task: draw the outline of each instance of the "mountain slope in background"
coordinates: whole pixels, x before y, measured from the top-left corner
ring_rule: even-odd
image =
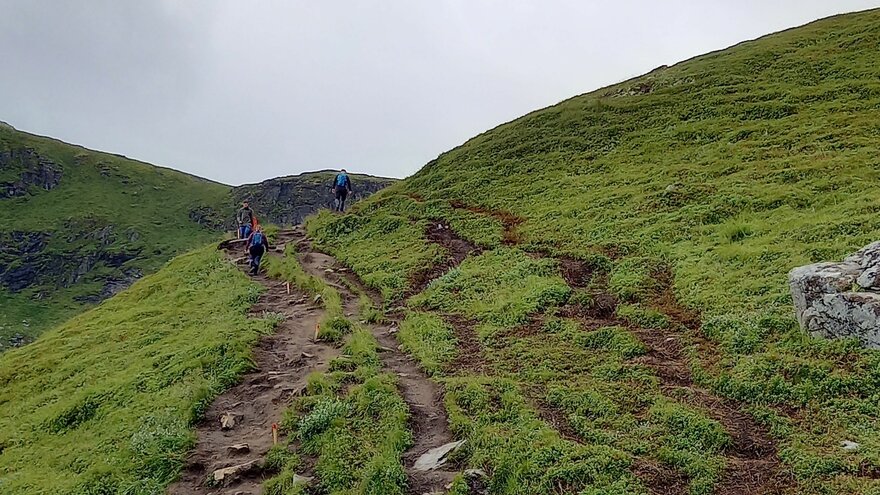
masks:
[[[0,350],[28,342],[47,328],[124,289],[141,276],[153,272],[172,257],[215,238],[231,229],[237,201],[245,197],[251,198],[258,212],[265,212],[270,222],[293,223],[326,203],[328,173],[306,174],[234,188],[184,173],[22,132],[4,123],[0,127]],[[365,196],[390,182],[355,176],[355,184]]]
[[[97,302],[128,286],[132,281],[156,269],[173,256],[217,237],[218,212],[228,201],[229,187],[179,172],[29,134],[4,126],[0,131],[0,302],[0,345],[32,339],[44,329],[80,311],[84,305]]]
[[[305,217],[321,208],[333,208],[333,198],[329,191],[337,172],[333,171],[319,171],[298,175],[270,179],[257,184],[242,185],[234,188],[232,195],[237,205],[246,200],[250,201],[260,221],[282,225],[295,225],[301,223]],[[347,199],[349,204],[364,198],[394,183],[395,179],[383,178],[360,174],[350,174],[354,194]]]
[[[446,406],[471,445],[467,460],[490,472],[499,493],[553,493],[548,487],[562,486],[575,493],[696,493],[880,493],[880,405],[880,353],[859,348],[857,342],[816,340],[802,334],[795,323],[785,274],[795,266],[844,256],[880,236],[880,10],[830,18],[713,53],[539,110],[478,136],[432,161],[414,176],[362,202],[347,217],[320,215],[306,223],[311,236],[390,300],[406,301],[411,312],[400,331],[405,345],[447,381]],[[543,444],[508,415],[514,404],[555,428],[560,438]],[[590,467],[611,464],[627,467],[634,477],[609,479]],[[467,372],[468,365],[484,370],[487,377]],[[855,450],[840,447],[844,440],[860,444]],[[429,318],[440,332],[418,324]]]

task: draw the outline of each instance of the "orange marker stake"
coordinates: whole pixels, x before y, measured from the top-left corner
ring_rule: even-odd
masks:
[[[278,427],[277,423],[273,423],[272,425],[273,445],[277,445],[278,441]]]
[[[316,324],[315,335],[314,340],[316,341],[318,340],[319,332],[319,324]]]

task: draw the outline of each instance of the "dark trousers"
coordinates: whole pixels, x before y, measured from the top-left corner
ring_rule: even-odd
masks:
[[[336,211],[344,212],[345,208],[345,202],[347,198],[348,194],[348,190],[345,188],[337,188],[335,192],[335,203]]]
[[[250,259],[251,273],[254,274],[258,273],[261,261],[262,256],[265,254],[265,250],[263,246],[253,246],[249,249]]]

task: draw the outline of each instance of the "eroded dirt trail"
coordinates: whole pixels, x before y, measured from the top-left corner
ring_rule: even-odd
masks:
[[[702,357],[712,363],[718,361],[718,350],[701,336],[699,315],[681,306],[674,297],[672,271],[666,270],[654,274],[661,289],[653,296],[652,307],[669,317],[674,324],[665,329],[648,329],[629,324],[615,315],[617,300],[607,292],[608,275],[576,259],[559,257],[561,274],[571,288],[584,288],[595,282],[605,289],[593,295],[594,304],[592,308],[570,307],[562,308],[561,315],[580,319],[585,330],[616,325],[625,326],[639,338],[649,351],[631,361],[652,368],[660,380],[663,394],[678,401],[701,408],[712,418],[721,423],[731,438],[731,444],[724,452],[726,467],[715,489],[717,495],[747,494],[764,495],[791,492],[797,484],[783,469],[775,443],[768,431],[743,410],[743,405],[720,397],[694,383],[689,359],[684,351],[688,345],[695,345]],[[688,493],[687,477],[676,470],[659,465],[648,459],[640,459],[632,469],[653,494],[671,495]],[[517,228],[524,220],[505,211],[493,211],[471,206],[461,202],[451,202],[452,207],[497,218],[504,225],[503,242],[508,245],[518,244],[521,240]],[[540,416],[566,438],[580,442],[563,413],[540,401],[540,391],[531,394]],[[534,322],[518,330],[527,334],[536,331],[538,325]],[[429,234],[427,238],[448,248],[448,244]],[[546,253],[531,253],[539,257],[550,256]],[[613,259],[617,258],[616,253],[606,253]],[[450,236],[457,237],[453,231]]]
[[[659,379],[662,393],[669,398],[703,409],[708,416],[720,423],[731,437],[731,444],[722,453],[726,460],[726,467],[714,491],[718,495],[750,494],[763,495],[783,493],[795,485],[790,475],[785,474],[778,456],[777,447],[769,432],[742,409],[742,404],[718,396],[694,382],[690,360],[686,354],[687,347],[693,345],[700,350],[701,357],[713,361],[717,359],[717,350],[699,334],[699,315],[679,305],[672,291],[672,277],[668,270],[654,275],[659,287],[652,299],[651,306],[668,317],[672,323],[666,328],[642,328],[613,316],[617,302],[610,294],[604,292],[596,296],[597,305],[593,308],[567,308],[563,313],[580,318],[585,328],[616,325],[627,327],[646,346],[646,353],[629,361],[652,369]],[[633,469],[653,494],[687,494],[686,478],[676,471],[642,460]],[[563,259],[561,263],[562,275],[571,287],[584,287],[591,278],[606,276],[575,260]],[[599,279],[598,287],[606,287],[608,281]]]
[[[399,349],[399,342],[390,330],[399,324],[393,319],[389,325],[376,324],[367,326],[379,343],[384,369],[398,377],[398,387],[410,411],[410,426],[415,444],[404,454],[403,460],[408,477],[408,493],[419,495],[426,493],[445,493],[445,486],[451,482],[458,471],[444,470],[445,466],[435,470],[419,471],[414,466],[417,459],[427,451],[456,441],[448,427],[448,419],[443,403],[443,392],[441,386],[429,378],[412,359]],[[358,294],[348,286],[362,287],[350,272],[330,256],[313,250],[306,241],[299,244],[300,262],[307,273],[320,277],[338,289],[343,297],[345,316],[354,316],[358,314]],[[362,289],[379,308],[382,303],[376,294]]]
[[[281,315],[283,319],[273,334],[263,337],[254,349],[255,369],[243,376],[241,382],[216,398],[205,414],[205,419],[197,428],[197,446],[187,461],[181,480],[169,487],[168,494],[175,495],[211,494],[216,495],[260,495],[263,480],[260,465],[266,453],[273,446],[272,425],[279,422],[292,397],[306,386],[306,377],[310,372],[324,370],[331,358],[338,354],[338,350],[331,346],[313,341],[316,326],[323,312],[321,308],[312,304],[312,300],[294,289],[289,293],[285,283],[260,275],[253,278],[267,289],[250,311],[254,317],[261,317],[267,312]],[[227,468],[239,468],[240,472],[229,476],[221,483],[205,484],[215,471]],[[299,232],[292,231],[279,234],[278,246],[283,249],[283,243],[301,238]],[[234,260],[243,256],[239,248],[227,251],[228,259]],[[234,418],[234,425],[227,424],[228,428],[221,427],[221,417],[225,419]]]

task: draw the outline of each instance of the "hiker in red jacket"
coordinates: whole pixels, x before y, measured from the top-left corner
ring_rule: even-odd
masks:
[[[259,270],[261,259],[268,250],[269,249],[269,245],[267,237],[263,232],[261,226],[257,225],[254,230],[247,239],[247,250],[250,258],[251,274],[256,275]]]

